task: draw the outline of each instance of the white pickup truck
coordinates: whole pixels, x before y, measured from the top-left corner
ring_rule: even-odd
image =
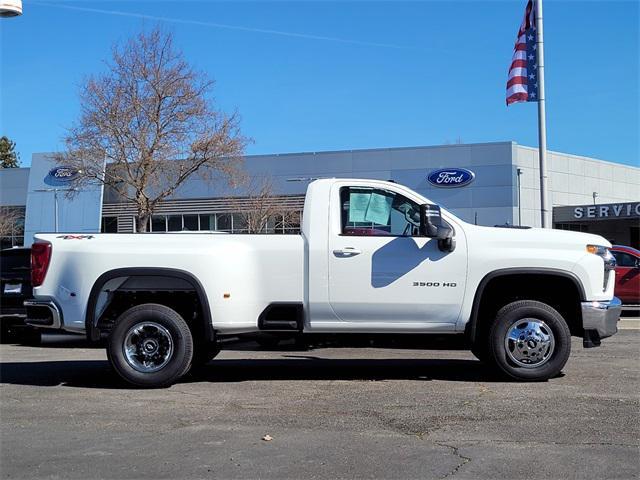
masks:
[[[38,234],[32,249],[33,300],[26,302],[29,325],[86,333],[90,340],[106,339],[108,357],[114,369],[128,382],[142,387],[169,386],[195,366],[213,359],[225,337],[263,331],[280,334],[449,334],[466,336],[469,347],[479,359],[516,380],[544,380],[559,374],[570,354],[571,335],[582,337],[587,348],[616,333],[621,306],[613,294],[615,261],[609,251],[610,243],[600,236],[558,230],[493,228],[468,224],[408,188],[392,182],[351,179],[322,179],[310,183],[305,200],[301,235],[262,235],[201,233],[157,234]]]

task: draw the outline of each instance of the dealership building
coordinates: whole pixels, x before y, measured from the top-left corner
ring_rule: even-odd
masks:
[[[256,180],[267,179],[273,186],[274,201],[284,210],[301,211],[308,182],[318,178],[364,178],[390,180],[406,185],[470,223],[491,226],[540,226],[540,193],[537,149],[510,142],[316,152],[245,156],[244,167],[248,176]],[[600,234],[614,243],[640,247],[640,168],[587,157],[549,151],[548,157],[549,199],[554,228]],[[135,231],[135,207],[112,191],[98,187],[79,192],[72,198],[67,195],[63,183],[49,182],[53,167],[50,154],[33,154],[31,168],[0,169],[0,206],[24,216],[24,229],[19,221],[13,231],[2,237],[2,246],[30,244],[36,231],[110,232],[127,233]],[[244,186],[234,189],[193,176],[157,209],[151,223],[151,231],[216,230],[238,233],[246,232],[246,225],[239,213],[248,208],[250,192]],[[298,224],[274,221],[270,233],[296,233]],[[461,182],[438,182],[449,177],[464,178]]]

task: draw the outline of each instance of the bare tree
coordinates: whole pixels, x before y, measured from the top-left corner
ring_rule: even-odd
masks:
[[[23,216],[18,209],[10,207],[0,207],[0,237],[6,237],[13,236],[21,227],[20,222],[23,218]]]
[[[281,201],[274,193],[273,183],[271,178],[267,177],[255,177],[248,181],[247,187],[248,195],[245,203],[246,207],[240,214],[243,223],[248,233],[272,233],[277,229],[285,229],[299,226],[300,218],[300,212],[282,205]]]
[[[171,195],[191,176],[195,174],[208,181],[222,180],[233,186],[241,176],[241,157],[248,140],[240,132],[237,114],[228,115],[217,109],[210,98],[213,82],[203,73],[195,70],[185,61],[183,54],[174,47],[172,35],[156,29],[148,33],[141,33],[124,44],[114,47],[105,73],[87,79],[80,92],[81,117],[64,138],[66,150],[55,157],[57,164],[73,168],[80,172],[73,182],[73,187],[80,188],[88,183],[97,183],[113,189],[125,199],[135,203],[137,210],[137,231],[145,232],[152,214],[160,202]]]

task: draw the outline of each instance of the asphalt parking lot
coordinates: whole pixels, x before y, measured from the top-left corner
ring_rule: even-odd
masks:
[[[335,348],[300,351],[288,345],[276,351],[252,351],[254,344],[238,345],[223,353],[200,374],[170,388],[147,391],[128,388],[111,372],[103,349],[91,348],[69,337],[46,337],[42,348],[6,345],[0,347],[1,377],[1,436],[0,465],[2,478],[448,478],[571,479],[640,478],[640,375],[638,362],[640,330],[624,329],[597,349],[584,350],[576,338],[572,355],[563,375],[545,383],[512,383],[495,378],[468,352],[461,350],[412,350],[366,347]]]

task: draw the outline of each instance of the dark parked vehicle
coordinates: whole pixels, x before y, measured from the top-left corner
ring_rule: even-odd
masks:
[[[623,305],[636,306],[640,307],[640,251],[628,246],[623,246],[615,245],[611,248],[611,252],[616,259],[617,264],[615,268],[616,274],[615,295],[622,301]]]
[[[32,344],[40,342],[40,331],[25,324],[26,312],[23,302],[32,297],[32,288],[30,274],[30,248],[12,248],[0,250],[0,338],[3,343],[10,341],[17,341]]]

